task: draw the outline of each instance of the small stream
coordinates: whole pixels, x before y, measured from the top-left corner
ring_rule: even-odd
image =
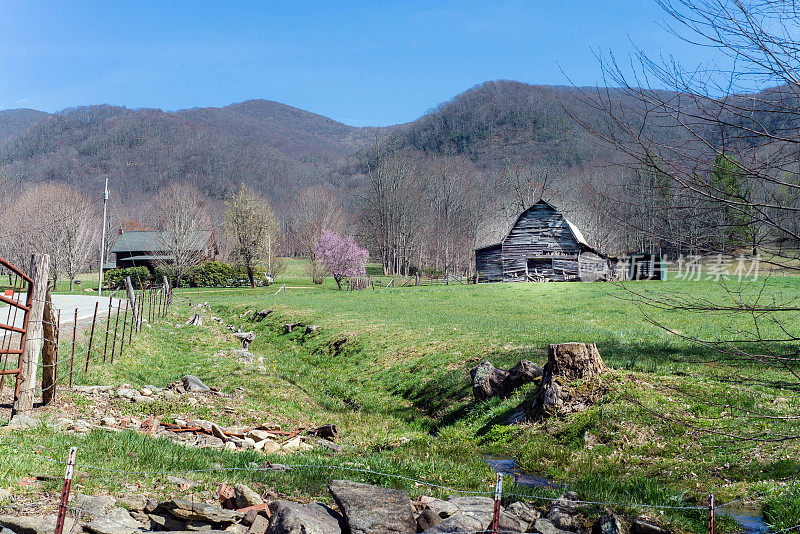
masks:
[[[540,488],[562,488],[565,486],[553,482],[545,477],[537,476],[524,473],[519,469],[516,460],[508,458],[500,458],[488,456],[484,460],[496,473],[500,473],[511,478],[515,484]],[[740,525],[742,534],[766,534],[770,532],[770,528],[765,522],[760,510],[756,508],[739,507],[731,509],[718,509],[717,514],[730,517]]]

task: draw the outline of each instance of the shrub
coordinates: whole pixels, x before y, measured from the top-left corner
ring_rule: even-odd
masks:
[[[135,289],[142,289],[151,279],[151,275],[148,269],[142,265],[137,267],[122,268],[112,269],[104,272],[104,288],[118,289],[124,287],[125,278],[129,276]]]
[[[231,285],[234,277],[234,270],[229,264],[213,261],[209,261],[203,263],[188,270],[184,275],[182,279],[183,283],[191,287],[221,287]]]

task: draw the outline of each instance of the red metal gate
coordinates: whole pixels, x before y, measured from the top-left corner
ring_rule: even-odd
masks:
[[[23,358],[27,336],[29,317],[33,296],[33,281],[19,269],[4,259],[0,257],[0,268],[4,274],[0,275],[0,281],[4,277],[8,276],[8,284],[0,284],[4,292],[0,296],[0,305],[4,304],[8,305],[8,311],[6,315],[4,310],[0,309],[0,363],[0,396],[5,388],[6,376],[16,375],[13,399],[17,400],[22,379],[21,374]],[[20,302],[25,293],[25,304]],[[13,362],[13,367],[9,368],[9,362]]]

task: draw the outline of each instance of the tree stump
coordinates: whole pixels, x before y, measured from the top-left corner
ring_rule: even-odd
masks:
[[[485,360],[470,371],[472,381],[474,398],[480,401],[495,397],[507,398],[513,390],[530,381],[542,375],[542,369],[528,360],[523,359],[512,368],[507,370],[495,367],[490,361]]]
[[[608,370],[601,357],[595,343],[578,343],[553,344],[549,346],[548,360],[544,368],[540,387],[528,412],[528,418],[540,419],[559,412],[566,413],[585,410],[593,401],[598,392],[602,393],[602,388],[597,388],[597,378]]]
[[[247,332],[237,332],[232,335],[237,338],[241,341],[243,349],[248,349],[250,343],[254,341],[256,336],[254,332],[251,331]]]

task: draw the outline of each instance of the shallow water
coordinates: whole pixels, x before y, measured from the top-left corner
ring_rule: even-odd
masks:
[[[484,461],[495,471],[511,478],[515,484],[533,487],[546,488],[561,488],[565,486],[553,482],[544,477],[527,474],[522,472],[514,459],[506,458],[486,457]],[[769,534],[770,529],[764,520],[759,509],[741,508],[718,510],[716,514],[729,516],[741,526],[741,532],[745,534]]]
[[[718,510],[717,515],[725,515],[735,520],[742,528],[743,534],[765,534],[771,531],[765,522],[760,510],[751,508],[739,508],[731,510]]]

